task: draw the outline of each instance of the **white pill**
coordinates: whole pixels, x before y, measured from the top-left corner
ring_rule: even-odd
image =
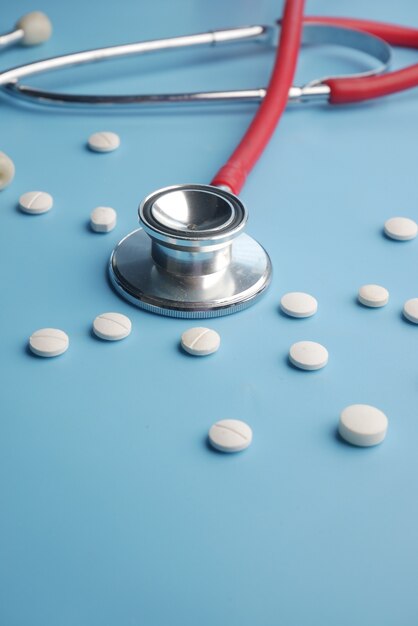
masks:
[[[120,143],[120,138],[116,133],[108,131],[101,131],[103,132],[98,132],[91,135],[88,140],[88,145],[90,149],[96,152],[109,152],[115,150],[119,147]]]
[[[413,239],[417,236],[418,230],[418,226],[414,220],[408,218],[402,217],[393,217],[386,221],[384,225],[384,231],[386,235],[390,238],[401,241],[405,241]]]
[[[100,315],[96,317],[93,323],[93,330],[97,337],[105,340],[114,341],[123,339],[130,334],[132,327],[130,319],[126,316],[120,313],[108,312]]]
[[[52,328],[45,328],[39,330],[32,334],[29,340],[29,346],[31,351],[38,356],[47,357],[54,357],[63,354],[68,349],[69,343],[69,339],[66,333],[61,330]]]
[[[385,306],[388,302],[389,298],[389,294],[388,290],[381,286],[373,284],[367,284],[360,287],[358,294],[358,301],[365,306],[374,308],[381,307]]]
[[[232,419],[220,420],[212,426],[209,431],[209,440],[212,446],[218,450],[224,452],[238,452],[248,448],[252,440],[252,431],[249,425],[242,421]]]
[[[311,316],[316,313],[318,304],[316,299],[312,296],[306,293],[300,292],[288,292],[281,298],[280,305],[283,312],[292,317],[303,318]]]
[[[0,190],[1,190],[8,186],[12,181],[14,177],[15,173],[15,167],[13,162],[4,152],[0,152]]]
[[[22,43],[27,46],[40,44],[49,39],[52,33],[52,26],[48,17],[43,13],[39,11],[34,11],[23,16],[16,24],[16,29],[23,29],[23,36]]]
[[[195,327],[184,332],[181,337],[181,344],[183,349],[191,355],[199,356],[203,356],[211,354],[217,351],[220,345],[220,337],[218,333],[211,329],[203,327]]]
[[[413,298],[405,302],[403,308],[403,314],[406,319],[413,323],[418,324],[418,298]]]
[[[310,341],[300,341],[292,345],[289,352],[289,359],[292,364],[300,369],[307,370],[316,370],[324,367],[328,361],[328,352],[325,347],[318,343]]]
[[[360,446],[373,446],[382,442],[386,435],[388,424],[388,420],[385,414],[380,410],[372,406],[363,404],[356,404],[346,407],[341,413],[339,423],[339,432],[342,438],[353,445]]]
[[[19,199],[19,206],[22,211],[31,214],[40,214],[44,213],[48,211],[52,208],[53,204],[53,199],[51,195],[45,192],[39,191],[33,191],[23,194]]]
[[[102,233],[109,232],[115,228],[117,219],[117,213],[113,208],[109,207],[97,207],[91,212],[90,219],[90,224],[93,231]]]

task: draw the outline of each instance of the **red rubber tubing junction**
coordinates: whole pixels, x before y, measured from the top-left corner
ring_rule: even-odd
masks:
[[[330,87],[331,92],[329,100],[331,104],[343,104],[362,101],[380,97],[418,86],[418,63],[406,68],[378,76],[368,77],[358,79],[350,78],[330,79],[324,82]],[[345,27],[366,32],[381,38],[391,45],[418,49],[418,29],[365,20],[347,18],[319,17],[304,17],[304,23],[319,23]]]
[[[315,16],[303,17],[303,1],[295,0],[287,0],[281,22],[281,36],[272,75],[267,89],[267,93],[257,113],[242,140],[228,161],[215,176],[211,184],[228,186],[237,195],[242,187],[248,174],[256,163],[278,124],[287,102],[288,90],[291,86],[296,65],[301,36],[302,23],[313,23],[328,24],[363,31],[381,38],[391,45],[418,49],[418,29],[373,21],[347,18]],[[418,63],[406,68],[378,76],[359,78],[338,78],[325,81],[331,91],[329,100],[331,104],[346,104],[376,98],[407,89],[418,86]]]

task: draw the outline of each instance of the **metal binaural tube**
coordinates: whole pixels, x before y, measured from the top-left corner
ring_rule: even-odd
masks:
[[[274,29],[272,27],[255,25],[257,26],[218,30],[204,33],[153,40],[113,46],[83,51],[46,59],[10,69],[0,73],[0,85],[12,83],[24,77],[68,67],[90,63],[99,62],[114,58],[133,55],[156,52],[166,50],[199,46],[212,46],[216,44],[222,44],[239,42],[247,40],[254,40],[263,39],[271,35]]]
[[[5,94],[17,98],[34,102],[39,105],[68,107],[87,108],[96,106],[112,111],[120,107],[124,109],[163,106],[178,106],[208,103],[212,104],[233,103],[260,103],[267,93],[265,88],[222,91],[196,92],[169,94],[117,95],[94,95],[57,93],[36,89],[17,83],[9,83],[3,86]],[[317,84],[304,87],[291,87],[289,91],[289,104],[313,102],[328,102],[330,94],[330,89],[328,85]]]
[[[23,40],[24,32],[22,28],[17,28],[12,31],[0,35],[0,49],[14,44]]]
[[[199,46],[210,46],[249,41],[258,42],[271,42],[274,46],[277,35],[276,27],[256,25],[247,27],[219,30],[191,35],[139,42],[84,51],[46,59],[0,72],[0,85],[6,95],[24,99],[42,105],[53,105],[63,107],[88,107],[96,106],[111,110],[119,106],[124,108],[165,105],[189,105],[195,103],[255,102],[259,104],[265,97],[267,90],[263,88],[166,94],[119,94],[109,95],[61,93],[34,88],[20,83],[20,79],[36,74],[67,67],[102,61],[118,57]],[[380,73],[388,67],[391,57],[391,49],[387,43],[369,34],[344,28],[320,24],[309,24],[304,26],[303,43],[312,44],[337,44],[363,52],[374,58],[377,64],[370,70],[352,75],[354,77],[362,77]],[[291,87],[289,93],[289,102],[328,102],[330,95],[330,89],[323,78],[312,81],[308,85]],[[2,37],[5,42],[22,35],[11,33]]]

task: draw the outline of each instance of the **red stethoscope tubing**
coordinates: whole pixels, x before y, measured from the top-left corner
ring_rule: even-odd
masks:
[[[331,89],[329,101],[332,104],[344,104],[373,99],[418,86],[418,63],[405,68],[377,76],[358,78],[337,78],[324,81]],[[304,23],[317,23],[335,25],[366,32],[381,38],[391,45],[418,49],[418,29],[365,20],[316,16],[314,17],[304,17]]]
[[[303,23],[316,23],[333,25],[366,32],[385,40],[388,44],[401,47],[418,48],[418,29],[396,25],[375,21],[350,18],[315,16],[304,16]]]
[[[238,194],[245,182],[247,176],[261,155],[275,129],[286,106],[289,89],[293,81],[301,39],[303,23],[316,23],[333,25],[366,32],[381,38],[391,45],[418,49],[418,29],[361,19],[315,16],[303,16],[304,0],[286,0],[283,16],[281,22],[281,35],[271,78],[267,89],[267,93],[252,122],[237,148],[225,164],[214,177],[211,184],[219,186],[226,186]],[[358,78],[331,78],[324,81],[330,88],[329,103],[334,104],[344,104],[373,99],[418,86],[418,63],[402,69],[377,76]]]
[[[304,0],[286,0],[281,25],[281,33],[272,74],[267,89],[267,93],[243,138],[227,162],[217,173],[210,184],[218,186],[226,186],[236,194],[241,190],[249,173],[261,155],[273,133],[287,104],[289,90],[293,81],[302,36]]]

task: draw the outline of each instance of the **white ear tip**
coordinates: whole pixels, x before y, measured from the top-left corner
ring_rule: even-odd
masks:
[[[50,38],[52,31],[52,26],[48,17],[43,13],[38,11],[34,11],[23,16],[16,24],[16,28],[23,30],[23,36],[22,43],[25,45],[36,45],[44,42]]]
[[[14,177],[15,171],[15,167],[13,161],[4,153],[0,151],[0,190],[1,190],[8,186],[12,181]]]

